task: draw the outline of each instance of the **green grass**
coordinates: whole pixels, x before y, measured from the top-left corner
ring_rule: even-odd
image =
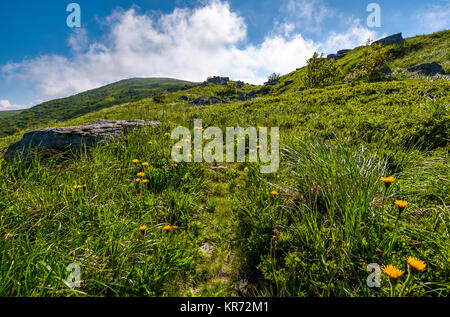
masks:
[[[405,296],[448,296],[450,287],[449,145],[449,82],[445,79],[395,77],[391,80],[298,91],[300,76],[289,90],[274,89],[266,95],[251,101],[200,107],[181,101],[180,95],[192,97],[222,95],[226,89],[215,85],[170,93],[162,104],[146,99],[92,112],[60,124],[64,126],[83,124],[99,119],[130,119],[159,120],[163,123],[160,131],[147,128],[136,131],[119,141],[97,147],[90,153],[80,153],[75,160],[66,155],[47,157],[39,154],[29,162],[0,162],[0,296],[364,296],[375,297],[392,295],[388,279],[384,274],[379,288],[369,289],[366,284],[368,264],[393,265],[406,271],[407,256],[418,257],[427,263],[426,271],[414,275],[413,282],[406,287]],[[163,135],[179,125],[192,129],[195,118],[203,118],[203,127],[263,126],[279,127],[282,152],[280,168],[276,174],[262,175],[257,163],[183,163],[173,166],[170,156],[173,141]],[[66,269],[71,262],[81,264],[81,287],[72,289],[64,282],[69,273]],[[21,138],[22,132],[0,139],[2,147]],[[384,176],[395,176],[395,181],[387,190],[380,179]],[[406,200],[410,204],[400,214],[394,200]],[[135,183],[136,173],[144,171],[148,184]],[[407,276],[402,276],[393,291],[398,297]],[[151,163],[148,169],[133,163],[133,159]],[[178,226],[178,231],[164,232],[165,225]],[[75,190],[72,186],[87,184],[86,189]],[[145,235],[138,230],[143,225],[148,226]],[[247,85],[245,91],[257,88]]]

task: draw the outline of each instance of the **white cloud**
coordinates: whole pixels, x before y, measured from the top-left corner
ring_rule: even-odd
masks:
[[[295,24],[298,27],[307,29],[310,32],[318,31],[325,20],[335,15],[335,11],[324,4],[323,0],[289,0],[285,6],[282,10],[285,15],[285,20]]]
[[[417,23],[421,26],[421,30],[427,33],[430,33],[445,30],[450,28],[450,1],[445,4],[441,5],[435,5],[431,6],[429,10],[423,10],[415,15],[415,19]]]
[[[331,32],[328,37],[326,41],[321,46],[322,50],[328,52],[335,52],[341,49],[352,49],[358,46],[365,44],[369,39],[372,41],[379,39],[380,36],[377,32],[362,26],[360,20],[356,19],[346,32],[344,33]]]
[[[176,9],[170,14],[161,15],[157,17],[153,14],[140,14],[135,8],[115,12],[105,20],[110,27],[108,35],[102,41],[90,42],[85,31],[79,31],[69,38],[68,42],[72,50],[72,58],[56,55],[47,55],[1,66],[1,71],[12,80],[20,80],[35,84],[39,91],[41,101],[67,96],[123,79],[133,77],[170,77],[194,81],[203,81],[209,75],[224,75],[254,83],[262,83],[271,72],[286,73],[306,64],[307,59],[311,57],[314,51],[333,52],[341,48],[350,48],[364,43],[367,37],[373,36],[373,32],[361,27],[359,21],[355,21],[348,31],[342,34],[334,33],[322,44],[304,38],[301,33],[295,33],[292,25],[286,24],[282,32],[268,35],[260,45],[247,44],[247,29],[244,18],[231,10],[228,3],[214,0],[203,6],[193,9]],[[310,13],[302,13],[308,18]]]
[[[14,110],[26,108],[25,106],[21,105],[11,105],[11,104],[9,100],[0,100],[0,111],[10,110]]]

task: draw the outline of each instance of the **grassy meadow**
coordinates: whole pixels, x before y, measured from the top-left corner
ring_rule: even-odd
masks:
[[[78,125],[100,119],[137,119],[162,121],[162,129],[143,128],[120,140],[98,146],[88,153],[80,151],[74,159],[66,153],[50,157],[38,154],[30,161],[0,162],[0,296],[351,296],[448,296],[450,289],[449,105],[450,85],[448,79],[399,74],[385,80],[334,85],[321,89],[300,90],[302,69],[281,78],[295,80],[291,86],[278,85],[255,100],[208,106],[193,106],[179,97],[186,95],[190,98],[227,94],[223,86],[212,85],[168,94],[161,100],[146,99],[96,111],[58,124],[62,126]],[[203,119],[203,127],[280,127],[281,167],[275,174],[260,174],[258,163],[173,163],[170,153],[174,142],[165,135],[178,126],[188,127],[193,133],[195,118]],[[367,266],[373,262],[381,266],[393,265],[401,271],[397,280],[382,274],[380,287],[369,288]],[[73,289],[67,283],[67,266],[75,262],[81,266],[81,286]],[[422,273],[407,267],[407,257],[415,257],[427,263]],[[21,138],[23,131],[0,140],[1,148]],[[382,180],[383,176],[396,178],[388,187]],[[404,65],[398,60],[392,60],[393,65]],[[406,209],[397,205],[406,200]],[[243,90],[250,91],[253,87],[246,85]]]

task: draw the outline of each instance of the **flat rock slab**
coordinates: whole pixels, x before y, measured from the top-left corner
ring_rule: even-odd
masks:
[[[144,127],[150,127],[159,128],[162,124],[157,121],[130,120],[128,121],[124,120],[114,121],[99,120],[85,125],[68,127],[64,127],[48,128],[29,132],[24,135],[21,141],[11,144],[6,151],[5,155],[5,159],[10,160],[18,155],[27,158],[32,152],[45,150],[66,151],[83,145],[90,147],[96,144],[109,140],[116,140],[121,138],[128,133],[137,128]]]

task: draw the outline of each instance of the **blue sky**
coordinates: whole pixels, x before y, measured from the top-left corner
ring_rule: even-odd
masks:
[[[379,0],[279,0],[213,0],[209,1],[187,0],[165,1],[151,0],[83,0],[61,1],[50,0],[32,1],[0,1],[0,38],[2,45],[0,52],[0,110],[30,107],[44,101],[67,96],[125,78],[138,77],[170,77],[200,81],[211,75],[225,75],[251,82],[260,83],[272,72],[286,73],[304,64],[315,50],[329,54],[340,48],[350,48],[362,44],[369,38],[373,39],[399,32],[406,37],[438,31],[450,28],[450,0],[405,0],[391,1]],[[66,23],[67,16],[66,7],[71,2],[77,2],[81,8],[81,28],[69,28]],[[377,2],[381,9],[381,27],[371,27],[367,25],[367,4]]]

